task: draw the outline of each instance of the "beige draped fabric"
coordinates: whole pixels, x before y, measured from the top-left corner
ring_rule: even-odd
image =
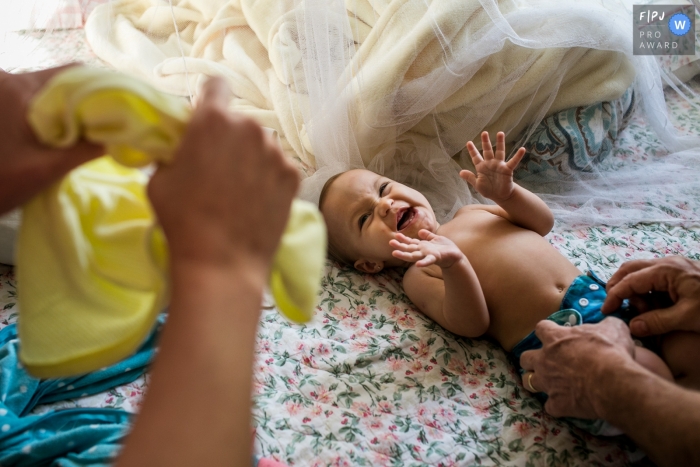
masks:
[[[545,113],[617,98],[631,85],[635,70],[622,52],[580,47],[527,48],[497,36],[502,24],[492,22],[493,13],[477,0],[403,1],[348,1],[345,9],[324,10],[311,2],[284,0],[192,0],[168,2],[160,0],[122,0],[99,6],[92,14],[86,26],[88,40],[97,54],[114,66],[144,78],[164,90],[180,95],[193,95],[207,75],[224,75],[236,96],[230,107],[255,117],[262,125],[278,130],[286,150],[314,169],[320,149],[330,145],[317,143],[313,130],[323,131],[327,125],[316,122],[321,107],[330,113],[324,117],[335,121],[342,112],[352,146],[350,157],[359,155],[367,167],[378,153],[392,152],[395,145],[419,139],[429,141],[440,136],[453,152],[482,130],[506,131],[511,141]],[[309,28],[323,12],[332,17],[323,20],[330,26],[324,33],[335,43],[328,45],[327,63],[317,63],[318,70],[310,70],[310,54],[322,50],[312,42],[322,39]],[[309,103],[318,96],[319,75],[332,76],[334,82],[320,93],[344,102],[337,115],[332,115],[335,105]],[[491,6],[507,19],[535,6],[503,1]],[[547,27],[547,21],[520,26],[517,34],[523,38]],[[494,36],[489,50],[474,50],[473,43],[489,43],[488,36]],[[582,18],[579,28],[600,28]],[[436,89],[426,90],[426,82],[431,82]],[[446,65],[462,66],[446,72]]]

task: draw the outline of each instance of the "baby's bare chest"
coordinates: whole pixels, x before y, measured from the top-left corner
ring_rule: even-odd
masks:
[[[482,211],[475,211],[456,216],[452,221],[441,226],[437,233],[451,239],[466,256],[480,280],[484,284],[508,282],[530,282],[525,276],[543,274],[548,277],[557,276],[559,272],[568,278],[577,269],[544,238],[531,230],[522,228],[497,215]]]

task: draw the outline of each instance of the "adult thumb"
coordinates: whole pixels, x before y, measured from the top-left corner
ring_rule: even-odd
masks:
[[[683,303],[678,303],[670,308],[659,309],[640,314],[631,321],[629,326],[632,334],[639,337],[644,337],[654,335],[659,335],[667,333],[671,331],[682,329],[682,319],[686,311],[685,307]]]

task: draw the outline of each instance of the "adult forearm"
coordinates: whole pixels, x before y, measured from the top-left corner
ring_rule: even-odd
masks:
[[[536,232],[543,236],[550,232],[554,221],[553,214],[549,208],[539,197],[522,187],[515,185],[515,189],[511,197],[504,201],[497,202],[498,205],[506,211],[511,222],[519,226]]]
[[[174,465],[241,466],[250,464],[251,438],[251,394],[255,336],[260,310],[265,272],[244,264],[231,267],[186,265],[174,264],[172,268],[172,295],[169,316],[161,337],[160,350],[152,371],[152,377],[142,410],[129,437],[118,466],[170,466]]]
[[[622,430],[631,438],[660,466],[700,465],[700,393],[682,388],[655,375],[630,360],[622,366],[608,365],[605,374],[600,375],[599,395],[594,399],[599,403],[597,411],[603,418]]]

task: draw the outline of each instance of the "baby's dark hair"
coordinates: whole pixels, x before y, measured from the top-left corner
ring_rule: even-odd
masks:
[[[343,266],[355,267],[353,263],[342,251],[329,235],[328,240],[327,254],[329,258],[339,263]],[[341,172],[334,175],[326,181],[321,191],[319,199],[319,209],[323,214],[323,210],[322,208],[330,188],[330,187],[336,179],[346,172]]]

